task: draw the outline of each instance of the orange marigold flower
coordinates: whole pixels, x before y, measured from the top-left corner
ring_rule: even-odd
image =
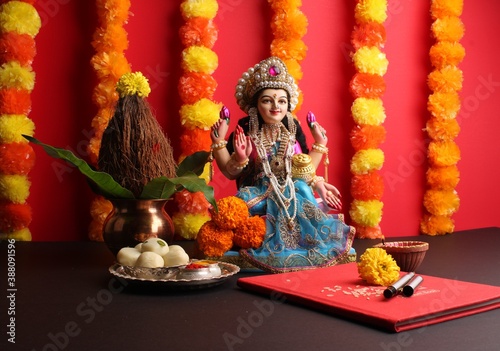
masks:
[[[249,214],[248,207],[244,200],[235,196],[228,196],[217,201],[218,212],[214,212],[212,219],[217,226],[222,229],[227,229],[231,230],[238,227],[249,218]]]
[[[429,235],[443,235],[453,233],[455,228],[453,219],[448,216],[441,216],[437,215],[425,214],[421,222],[420,227],[422,232]]]
[[[204,196],[202,192],[196,192],[192,193],[184,189],[174,194],[174,198],[179,210],[179,212],[191,214],[204,214],[209,215],[209,209],[210,205]]]
[[[29,143],[5,143],[0,145],[0,173],[11,175],[16,174],[27,175],[33,167],[35,162],[35,152]]]
[[[356,50],[363,46],[375,46],[379,48],[383,46],[386,40],[386,33],[384,25],[380,23],[374,21],[370,21],[361,23],[354,28],[351,39],[353,46]]]
[[[22,204],[16,204],[9,201],[0,201],[0,233],[9,233],[20,230],[24,228],[28,227],[31,222],[32,218],[32,213],[30,205],[26,203]]]
[[[206,221],[201,227],[196,238],[199,250],[206,256],[211,257],[221,257],[226,252],[232,248],[233,244],[233,240],[234,234],[232,230],[222,229],[217,226],[213,221]]]
[[[373,149],[377,148],[385,141],[386,133],[385,127],[382,125],[373,125],[364,124],[360,125],[356,125],[352,130],[350,134],[350,138],[351,144],[356,151],[360,150],[369,149]]]
[[[426,176],[428,185],[434,189],[441,190],[452,190],[458,185],[460,173],[456,165],[444,167],[432,167],[428,169]]]
[[[349,85],[351,93],[355,98],[361,97],[370,98],[380,98],[384,94],[386,89],[386,85],[383,76],[376,74],[357,72],[353,77]]]
[[[15,88],[4,88],[0,90],[0,114],[21,114],[28,115],[31,110],[31,94],[29,90],[22,90]]]
[[[212,48],[216,41],[218,36],[217,26],[214,24],[212,20],[204,17],[194,17],[187,20],[185,24],[180,28],[179,33],[180,38],[183,46],[188,47],[194,45],[200,46],[204,46],[208,48]]]
[[[262,217],[258,216],[254,216],[249,218],[239,226],[235,231],[233,240],[235,245],[236,245],[243,249],[253,248],[257,248],[261,246],[266,232],[266,225],[265,221]]]
[[[356,199],[365,201],[372,200],[381,200],[384,190],[384,185],[382,176],[377,172],[373,171],[365,174],[357,174],[353,175],[351,185],[351,195]]]

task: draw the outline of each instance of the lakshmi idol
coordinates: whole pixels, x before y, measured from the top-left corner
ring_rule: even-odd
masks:
[[[355,235],[354,228],[345,224],[342,214],[331,214],[328,209],[341,210],[340,193],[334,186],[326,182],[324,178],[316,175],[316,169],[324,156],[328,152],[326,132],[311,113],[308,117],[309,129],[315,141],[309,150],[303,130],[291,113],[298,103],[298,88],[283,62],[278,57],[270,57],[248,69],[238,81],[235,96],[239,106],[247,116],[240,119],[234,131],[226,141],[230,114],[224,106],[221,112],[221,117],[212,127],[211,134],[213,155],[221,172],[229,179],[236,181],[238,191],[236,195],[247,203],[251,215],[265,216],[266,232],[262,245],[256,249],[241,250],[240,255],[252,265],[268,272],[279,273],[334,265],[346,261]],[[320,199],[315,198],[315,193],[319,195]]]

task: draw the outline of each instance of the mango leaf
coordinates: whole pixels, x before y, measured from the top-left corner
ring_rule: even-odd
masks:
[[[41,146],[49,156],[67,161],[77,167],[79,171],[95,184],[99,193],[105,197],[110,198],[129,198],[133,199],[134,197],[133,193],[128,189],[124,188],[107,173],[95,171],[83,160],[74,155],[72,152],[67,150],[50,146],[41,142],[35,138],[25,135],[22,136],[33,143]]]
[[[202,192],[207,200],[217,212],[217,205],[215,200],[213,187],[208,185],[204,179],[191,172],[186,172],[185,175],[174,178],[159,177],[152,180],[144,187],[140,197],[145,199],[164,198],[169,198],[176,192],[185,189],[191,192]]]
[[[198,151],[186,157],[182,161],[178,166],[176,173],[179,177],[191,172],[199,176],[203,173],[204,167],[208,160],[210,153],[206,151]]]
[[[202,192],[207,200],[217,212],[217,207],[214,195],[214,191],[213,187],[209,186],[204,179],[198,177],[202,172],[204,166],[208,159],[209,153],[204,151],[199,151],[185,158],[176,171],[178,176],[174,178],[160,177],[154,179],[144,186],[140,199],[167,199],[173,196],[175,192],[185,189],[191,192]],[[70,151],[45,144],[30,136],[23,135],[27,140],[43,147],[43,148],[49,156],[67,161],[77,167],[79,171],[91,181],[91,188],[95,191],[107,198],[116,198],[133,199],[135,195],[129,190],[124,188],[107,173],[95,171],[83,160],[77,157]]]

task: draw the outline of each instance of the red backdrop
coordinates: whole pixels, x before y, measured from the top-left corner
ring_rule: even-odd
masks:
[[[389,0],[389,17],[386,23],[387,41],[385,49],[390,66],[386,75],[387,91],[383,98],[387,116],[385,123],[387,138],[382,147],[385,153],[385,163],[381,173],[385,180],[384,206],[381,226],[386,237],[416,235],[419,231],[426,166],[425,133],[427,90],[426,77],[430,70],[428,51],[431,43],[429,1]],[[460,68],[464,71],[463,106],[458,120],[462,129],[457,141],[461,149],[462,159],[458,165],[461,172],[461,180],[457,189],[461,202],[460,210],[454,215],[457,230],[500,225],[495,203],[500,196],[500,191],[496,183],[500,175],[500,167],[496,159],[500,146],[495,134],[499,123],[496,100],[500,97],[500,71],[497,52],[492,40],[500,34],[500,25],[495,14],[499,13],[500,3],[488,0],[466,2],[462,18],[466,27],[466,35],[461,42],[466,50],[466,57]],[[81,156],[86,157],[85,146],[91,136],[90,123],[96,112],[91,97],[96,78],[89,61],[94,53],[90,43],[97,22],[94,4],[89,1],[39,0],[36,5],[42,18],[43,26],[36,38],[37,52],[35,59],[36,85],[32,94],[33,109],[29,117],[36,123],[36,138],[52,145],[71,148]],[[304,39],[309,51],[301,66],[305,77],[298,83],[304,94],[304,103],[297,116],[303,121],[308,110],[312,110],[328,131],[330,142],[330,180],[342,191],[345,211],[349,209],[350,159],[353,153],[347,136],[353,123],[350,114],[352,98],[348,91],[348,84],[354,72],[349,56],[354,2],[318,0],[303,2],[302,10],[309,19],[308,31]],[[133,71],[141,71],[149,78],[152,88],[149,101],[174,146],[178,148],[180,98],[177,94],[177,84],[180,72],[180,55],[182,48],[178,38],[178,29],[183,23],[179,9],[180,1],[149,0],[132,2],[131,16],[125,28],[129,34],[129,47],[125,53]],[[34,241],[86,240],[90,221],[89,210],[91,194],[82,176],[64,164],[49,158],[36,146],[37,163],[30,175],[32,183],[29,202],[33,208],[33,221],[30,227]],[[270,31],[270,7],[266,1],[221,0],[216,23],[219,29],[219,37],[214,49],[219,59],[219,67],[213,75],[219,84],[215,98],[229,107],[234,121],[244,114],[238,110],[233,96],[235,84],[243,71],[269,55]],[[235,186],[218,173],[213,182],[217,198],[234,194]]]

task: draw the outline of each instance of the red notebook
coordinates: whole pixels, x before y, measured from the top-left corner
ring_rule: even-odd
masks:
[[[411,298],[398,295],[388,299],[383,296],[384,287],[369,285],[359,278],[356,262],[329,267],[290,273],[264,275],[239,278],[236,284],[244,289],[268,295],[273,299],[280,302],[289,301],[315,309],[391,331],[399,332],[429,325],[494,309],[500,307],[500,287],[423,275],[423,281],[415,290]]]

